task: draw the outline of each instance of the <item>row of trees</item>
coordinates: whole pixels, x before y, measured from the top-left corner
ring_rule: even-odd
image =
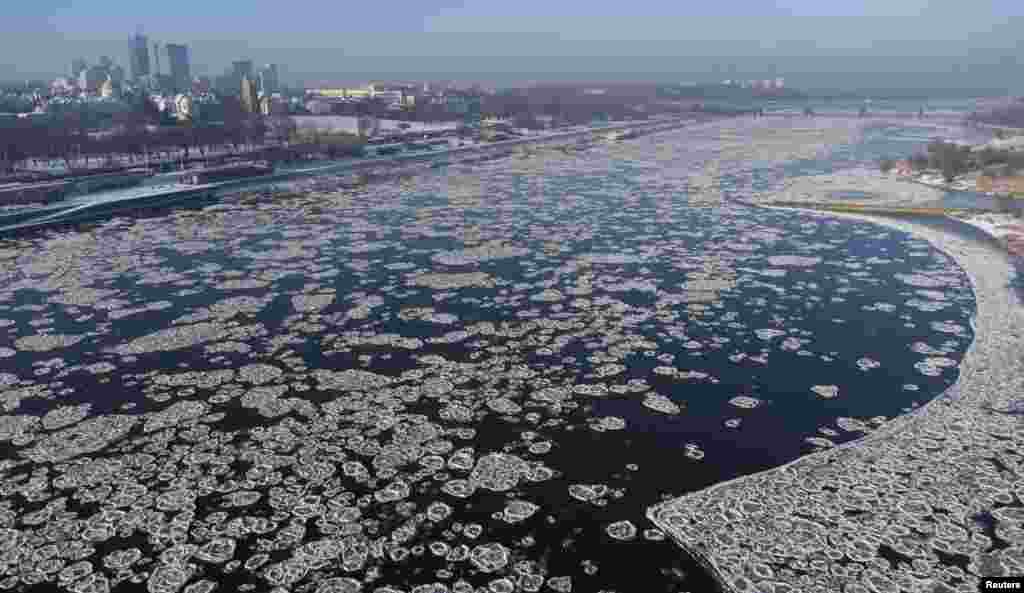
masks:
[[[1015,102],[1010,104],[988,110],[983,112],[973,113],[968,116],[968,120],[971,122],[1015,128],[1024,128],[1024,102]]]
[[[187,160],[195,155],[203,156],[216,151],[238,153],[264,144],[268,128],[267,123],[259,118],[246,119],[237,125],[224,125],[126,126],[106,132],[91,132],[73,116],[63,116],[43,123],[20,120],[0,130],[0,171],[8,173],[36,162],[60,160],[69,171],[88,168],[97,164],[135,166],[154,161],[181,157]]]
[[[575,86],[548,85],[507,91],[483,97],[481,107],[483,113],[512,119],[515,127],[540,127],[538,116],[547,116],[560,123],[579,124],[589,123],[598,117],[607,117],[611,119],[646,118],[646,111],[636,110],[635,105],[649,106],[656,102],[656,87],[627,86],[623,85],[606,88],[600,93],[587,93]]]
[[[1024,153],[1016,151],[1002,150],[987,147],[979,151],[972,151],[970,147],[942,141],[934,141],[927,146],[926,152],[913,155],[908,159],[910,167],[915,171],[932,170],[940,171],[947,183],[965,173],[1002,165],[1011,170],[1024,169]],[[893,159],[882,159],[879,164],[882,171],[886,172],[894,168],[896,163]]]
[[[289,144],[295,132],[294,122],[287,116],[265,117],[244,112],[236,100],[228,98],[220,105],[222,122],[167,121],[164,115],[148,100],[140,104],[139,108],[116,113],[102,131],[95,131],[95,122],[85,113],[72,110],[45,118],[19,118],[0,122],[0,173],[8,173],[45,161],[60,160],[70,172],[102,164],[109,166],[137,166],[163,160],[187,160],[206,157],[212,153],[237,154],[254,151],[270,142],[279,145]]]

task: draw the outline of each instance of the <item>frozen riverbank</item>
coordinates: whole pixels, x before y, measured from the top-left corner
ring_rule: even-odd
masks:
[[[781,189],[757,197],[765,203],[781,202],[806,202],[810,204],[862,204],[876,206],[907,207],[916,207],[941,206],[944,192],[938,189],[911,182],[897,177],[867,170],[854,170],[834,174],[793,178],[786,181]]]
[[[651,507],[647,516],[711,569],[726,591],[774,590],[811,592],[924,591],[975,591],[980,577],[1024,573],[1024,534],[1019,527],[1022,490],[1018,474],[1024,467],[1019,451],[1024,437],[1018,429],[1022,386],[1020,348],[1024,330],[1024,307],[1008,286],[1013,267],[1005,252],[993,243],[972,241],[925,224],[832,213],[830,217],[869,221],[914,234],[951,256],[969,275],[976,297],[975,339],[962,363],[960,381],[941,396],[862,439],[800,459],[781,467],[731,481]]]

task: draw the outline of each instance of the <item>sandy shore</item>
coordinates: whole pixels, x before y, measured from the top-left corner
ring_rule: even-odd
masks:
[[[1024,337],[1024,308],[1008,285],[1013,266],[999,246],[965,239],[955,233],[908,221],[804,211],[813,216],[863,219],[917,235],[951,256],[968,274],[976,296],[975,338],[961,365],[959,382],[942,395],[908,415],[898,417],[861,440],[798,459],[788,465],[720,484],[649,508],[648,517],[708,566],[727,592],[757,591],[837,593],[978,591],[979,576],[1024,575],[1024,511],[1024,436],[1020,415],[1024,408],[1024,377],[1021,344]]]
[[[1018,259],[1024,258],[1024,220],[1011,214],[999,213],[986,213],[965,219],[964,222],[978,228],[994,238],[1006,247],[1009,252]]]
[[[798,177],[787,180],[781,189],[760,197],[763,204],[779,201],[816,203],[857,204],[877,206],[907,206],[916,207],[941,205],[945,191],[892,175],[870,170],[857,170],[825,175]]]

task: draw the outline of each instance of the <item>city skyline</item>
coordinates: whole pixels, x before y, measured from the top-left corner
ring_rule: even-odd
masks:
[[[79,55],[111,55],[127,64],[124,36],[141,25],[150,41],[181,43],[190,46],[193,74],[214,76],[240,58],[287,65],[288,81],[337,77],[472,78],[486,72],[499,81],[604,75],[614,79],[659,79],[771,77],[782,72],[798,86],[817,79],[827,86],[937,85],[956,75],[967,85],[994,86],[1024,80],[1018,58],[1024,46],[1017,33],[1024,20],[1020,9],[1005,0],[967,7],[948,2],[840,4],[818,7],[796,0],[766,9],[738,0],[729,0],[698,9],[673,7],[664,2],[641,0],[623,8],[570,2],[558,9],[527,1],[510,8],[482,1],[458,7],[439,2],[348,8],[315,1],[292,13],[258,2],[246,9],[231,1],[215,5],[185,0],[171,7],[153,6],[143,11],[125,11],[120,1],[61,8],[48,1],[11,9],[0,29],[0,51],[21,56],[17,64],[0,65],[0,79],[20,79],[64,73],[70,60]]]

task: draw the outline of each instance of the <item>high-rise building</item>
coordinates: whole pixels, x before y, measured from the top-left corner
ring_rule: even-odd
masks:
[[[256,85],[254,81],[247,77],[243,77],[241,83],[241,88],[240,99],[243,109],[248,113],[258,113],[260,107],[258,94],[256,89]]]
[[[240,60],[232,62],[232,74],[240,81],[244,78],[254,79],[253,64],[252,60]]]
[[[88,68],[88,64],[86,60],[82,58],[78,58],[72,62],[71,71],[71,77],[76,80],[82,72]]]
[[[279,92],[279,70],[277,64],[267,64],[260,69],[258,81],[259,81],[259,91],[266,96]]]
[[[170,75],[175,92],[180,93],[190,90],[191,84],[191,76],[188,47],[186,45],[174,44],[167,44],[166,49],[169,63]]]
[[[146,37],[140,34],[137,34],[131,38],[131,48],[130,67],[133,80],[150,75],[150,63],[148,41]]]

